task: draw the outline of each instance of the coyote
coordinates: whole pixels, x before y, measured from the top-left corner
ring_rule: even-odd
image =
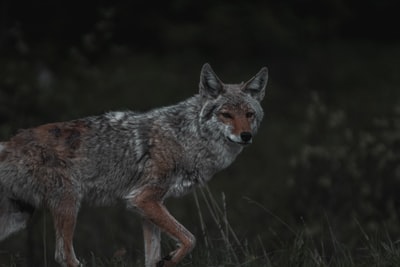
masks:
[[[175,266],[195,247],[195,237],[171,215],[162,202],[169,196],[178,197],[207,182],[214,174],[230,165],[245,146],[251,143],[263,117],[263,112],[260,102],[264,98],[268,75],[267,67],[263,68],[246,83],[234,84],[225,84],[216,75],[209,64],[204,64],[200,76],[199,93],[190,98],[175,105],[164,107],[141,113],[129,111],[115,112],[64,122],[52,123],[21,131],[8,141],[0,142],[0,240],[23,228],[36,207],[43,207],[49,210],[53,218],[56,237],[55,259],[61,266],[72,267],[81,266],[75,255],[73,247],[73,236],[77,216],[82,200],[97,205],[107,205],[119,199],[125,201],[128,207],[134,210],[142,216],[146,267]],[[160,235],[161,230],[178,242],[178,248],[165,257],[161,258]]]

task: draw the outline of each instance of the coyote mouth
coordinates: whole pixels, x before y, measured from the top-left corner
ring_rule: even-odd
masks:
[[[251,144],[252,143],[251,140],[246,142],[239,141],[235,141],[233,140],[228,136],[225,138],[232,143],[237,144],[243,146],[247,146]]]

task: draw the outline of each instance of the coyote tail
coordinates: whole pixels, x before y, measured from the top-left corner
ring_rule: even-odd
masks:
[[[27,203],[16,200],[10,199],[2,190],[0,185],[0,241],[3,240],[12,234],[16,232],[25,228],[28,220],[31,216],[34,210],[34,208]]]

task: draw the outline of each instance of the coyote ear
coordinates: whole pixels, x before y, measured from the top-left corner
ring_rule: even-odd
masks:
[[[242,88],[243,91],[250,94],[252,96],[259,101],[260,101],[264,98],[266,85],[267,85],[268,77],[268,69],[264,66],[256,75],[247,82],[246,82]]]
[[[203,65],[200,76],[199,92],[201,96],[206,97],[210,97],[215,98],[223,92],[223,84],[222,82],[217,76],[208,63],[207,63]]]

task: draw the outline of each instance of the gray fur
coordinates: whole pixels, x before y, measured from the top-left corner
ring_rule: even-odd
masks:
[[[7,194],[0,187],[0,214],[7,214],[7,216],[0,216],[0,240],[4,239],[11,234],[24,228],[25,228],[27,220],[30,216],[29,212],[20,211],[16,205],[16,204],[7,198]]]
[[[0,189],[3,190],[0,201],[0,239],[23,227],[25,222],[23,213],[11,208],[9,198],[21,200],[35,207],[43,206],[54,210],[62,205],[66,213],[76,214],[82,200],[99,205],[108,205],[119,199],[133,199],[142,189],[152,185],[165,189],[164,198],[170,196],[178,197],[189,192],[198,185],[205,183],[217,172],[229,166],[243,149],[243,145],[230,141],[232,127],[221,122],[218,118],[218,113],[225,104],[237,106],[244,105],[254,112],[254,120],[251,125],[251,133],[256,133],[264,114],[259,102],[264,96],[267,77],[266,68],[246,83],[231,85],[222,83],[207,63],[202,69],[199,94],[175,105],[156,109],[143,113],[128,111],[111,112],[64,123],[51,124],[22,131],[8,142],[0,143]],[[64,208],[66,201],[71,204]]]

